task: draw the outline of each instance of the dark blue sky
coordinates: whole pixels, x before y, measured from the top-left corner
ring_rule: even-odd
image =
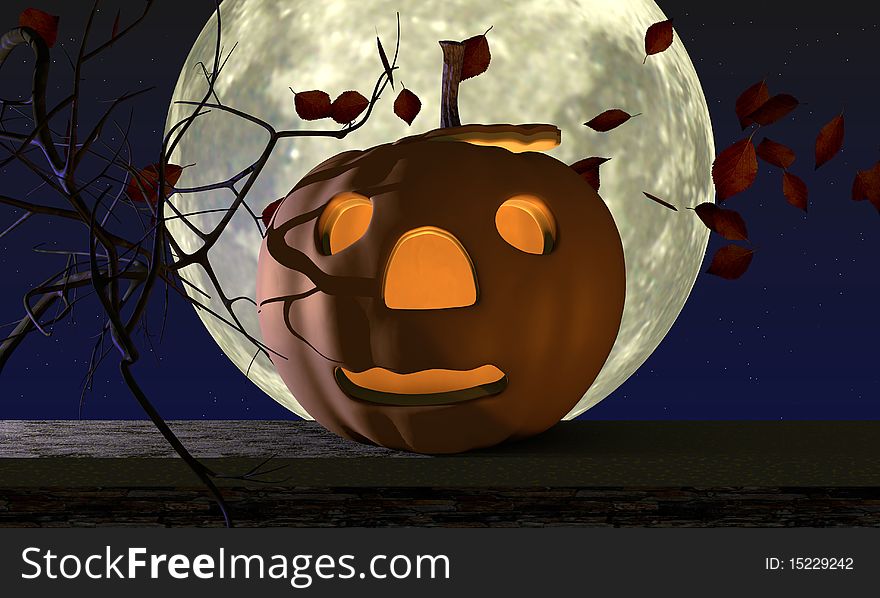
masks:
[[[810,186],[811,207],[808,217],[786,203],[781,193],[781,173],[761,162],[757,185],[727,203],[745,216],[757,253],[749,273],[734,283],[702,275],[676,324],[651,359],[615,393],[583,417],[597,419],[875,419],[880,417],[880,369],[875,338],[880,334],[880,267],[880,215],[868,204],[849,200],[853,175],[880,160],[880,125],[876,58],[880,40],[880,6],[863,2],[742,1],[725,3],[680,0],[658,2],[674,23],[697,69],[709,103],[719,151],[741,137],[732,104],[740,91],[766,76],[772,92],[789,92],[806,103],[767,134],[794,147],[800,157],[791,170]],[[294,418],[252,384],[221,353],[189,306],[172,300],[165,338],[152,355],[148,347],[137,370],[148,392],[166,418]],[[154,162],[170,94],[191,45],[213,8],[211,1],[173,2],[163,0],[140,31],[86,74],[89,98],[105,99],[144,85],[156,85],[149,99],[137,104],[132,136],[136,157],[144,163]],[[96,308],[83,306],[73,324],[58,325],[52,338],[30,337],[0,375],[0,418],[77,418],[81,383],[99,321]],[[63,265],[30,250],[41,241],[60,247],[83,246],[87,233],[57,221],[47,225],[32,221],[0,241],[0,325],[21,318],[23,293]],[[111,362],[100,370],[82,413],[88,418],[136,418],[142,416]],[[61,44],[73,54],[90,2],[22,2],[5,0],[0,11],[0,27],[15,26],[20,9],[32,5],[62,15]],[[820,126],[845,109],[847,136],[843,154],[814,174],[811,147]],[[26,52],[18,51],[0,74],[0,96],[27,92]],[[0,193],[20,197],[35,186],[18,169],[0,170]],[[63,52],[55,48],[53,71],[64,85],[51,90],[57,99],[70,79]],[[15,211],[0,206],[0,231],[17,218]],[[101,15],[109,32],[116,4]],[[713,238],[709,255],[722,243]]]

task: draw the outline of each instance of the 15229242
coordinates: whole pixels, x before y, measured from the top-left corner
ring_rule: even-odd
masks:
[[[791,570],[840,570],[845,571],[850,570],[854,570],[854,559],[851,557],[792,557],[788,559]]]

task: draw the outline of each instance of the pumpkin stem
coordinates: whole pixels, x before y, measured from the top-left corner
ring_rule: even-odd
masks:
[[[441,128],[456,127],[461,126],[458,105],[458,91],[462,75],[465,46],[463,42],[449,41],[439,41],[443,54],[443,65],[441,95],[441,107],[440,124]]]

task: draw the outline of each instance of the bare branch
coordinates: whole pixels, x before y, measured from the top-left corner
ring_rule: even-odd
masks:
[[[0,240],[6,235],[14,230],[19,226],[29,219],[34,213],[30,211],[26,211],[20,218],[13,223],[0,233]]]
[[[35,125],[35,138],[47,159],[57,171],[62,167],[62,160],[55,147],[48,129],[48,120],[46,112],[46,95],[49,67],[49,50],[42,38],[29,28],[20,27],[10,30],[0,38],[0,69],[12,51],[18,45],[28,45],[34,54],[35,60],[31,103]]]
[[[81,60],[85,63],[106,50],[137,27],[147,16],[154,4],[154,0],[146,0],[146,4],[141,15],[130,24],[121,30],[113,37],[108,41],[100,45],[93,50],[83,55]]]

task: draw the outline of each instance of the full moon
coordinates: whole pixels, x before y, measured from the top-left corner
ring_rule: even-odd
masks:
[[[442,56],[438,40],[462,40],[487,31],[493,59],[487,73],[461,83],[459,103],[463,123],[552,123],[562,130],[562,144],[549,153],[567,164],[595,155],[612,159],[602,166],[600,195],[608,204],[622,237],[627,270],[627,295],[619,337],[600,375],[565,419],[581,414],[617,389],[652,353],[670,329],[691,292],[706,249],[708,231],[687,208],[714,199],[710,170],[715,151],[710,116],[698,77],[678,34],[669,49],[644,61],[644,31],[666,17],[653,0],[451,0],[400,3],[390,0],[284,0],[224,0],[221,6],[223,47],[228,51],[237,44],[215,88],[223,104],[260,117],[279,129],[325,129],[332,121],[305,122],[296,117],[291,90],[323,89],[332,97],[352,89],[369,96],[382,69],[375,41],[377,31],[390,54],[394,47],[399,10],[401,35],[396,82],[419,95],[423,109],[410,127],[392,113],[396,90],[386,89],[367,124],[344,139],[298,138],[280,143],[247,200],[257,214],[270,202],[284,196],[313,166],[344,150],[368,148],[439,127]],[[215,111],[198,119],[176,150],[174,163],[195,166],[184,170],[181,188],[225,181],[257,159],[267,139],[264,130],[232,115]],[[252,217],[240,209],[209,256],[226,295],[253,297],[261,235]],[[236,366],[273,399],[301,417],[311,419],[288,390],[270,362],[245,337],[201,309],[197,312],[215,341]],[[216,39],[216,14],[204,27],[182,69],[173,100],[199,101],[207,88],[199,63],[212,64]],[[171,201],[183,214],[227,208],[233,199],[229,190],[172,196]],[[582,124],[611,107],[640,115],[610,133],[596,133]],[[183,271],[185,279],[212,297],[187,288],[193,297],[221,313],[225,310],[200,265]],[[195,251],[203,241],[180,219],[168,221],[169,231],[184,251]],[[235,303],[236,314],[251,336],[261,338],[256,309],[245,301]],[[190,216],[190,223],[204,231],[218,223],[219,213]],[[189,114],[192,108],[172,103],[166,124],[169,128]],[[643,190],[661,197],[680,208],[677,213],[646,200]]]

